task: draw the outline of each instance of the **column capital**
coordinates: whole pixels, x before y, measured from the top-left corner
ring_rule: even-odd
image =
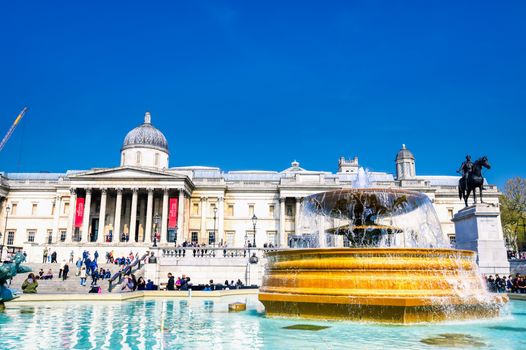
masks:
[[[280,197],[279,200],[280,203],[284,203],[286,201],[286,197]]]
[[[139,189],[136,187],[132,187],[131,190],[133,193],[137,193]]]
[[[70,188],[69,191],[70,191],[70,195],[76,195],[76,188]]]
[[[85,188],[86,194],[90,193],[88,194],[91,194],[92,188],[88,187]]]
[[[162,187],[163,194],[167,194],[169,192],[170,188],[168,187]]]
[[[201,196],[200,198],[201,202],[207,201],[208,197],[205,196]]]
[[[148,187],[147,190],[148,194],[153,193],[154,189],[153,187]]]
[[[122,194],[123,188],[121,187],[116,187],[115,189],[118,194]]]
[[[223,196],[219,196],[218,199],[219,202],[223,202],[224,198]]]
[[[100,187],[101,193],[102,194],[106,194],[107,190],[107,188],[103,188],[105,187],[101,188]]]

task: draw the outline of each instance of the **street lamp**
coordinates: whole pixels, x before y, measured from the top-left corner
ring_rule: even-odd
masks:
[[[2,245],[0,249],[0,260],[2,260],[3,254],[3,250],[6,243],[6,238],[7,234],[6,229],[7,231],[7,226],[9,213],[11,209],[9,206],[10,205],[7,205],[6,210],[6,215],[5,224],[4,228]],[[7,247],[6,250],[7,252]]]
[[[253,247],[256,247],[256,227],[257,221],[258,219],[256,215],[254,214],[252,218],[253,228]]]
[[[214,234],[213,239],[214,237],[213,245],[215,248],[216,234],[216,227],[217,211],[218,210],[217,206],[214,206],[214,210],[213,208],[214,214],[214,229],[213,236]]]
[[[157,236],[158,226],[160,219],[160,218],[157,212],[154,216],[154,221],[155,227],[154,234],[153,247],[157,247]]]

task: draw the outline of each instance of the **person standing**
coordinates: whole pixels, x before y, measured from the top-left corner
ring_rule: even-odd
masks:
[[[86,267],[84,265],[81,269],[80,274],[80,284],[81,286],[85,286],[86,282],[87,275],[86,271]]]
[[[77,270],[76,275],[78,276],[80,275],[80,271],[82,266],[82,260],[83,259],[79,258],[76,263]]]
[[[72,263],[74,262],[74,252],[73,249],[70,253],[70,257],[69,262]]]
[[[69,266],[66,262],[66,264],[64,264],[62,275],[63,280],[64,282],[67,278],[67,276],[69,272]]]
[[[57,263],[57,254],[55,250],[51,255],[51,263]]]
[[[43,261],[41,262],[46,263],[48,259],[48,249],[49,248],[45,247],[43,253]]]
[[[94,261],[96,262],[99,256],[99,254],[97,250],[96,250],[94,254]]]
[[[170,273],[168,273],[168,277],[167,290],[173,291],[174,289],[175,291],[175,285],[174,276]]]

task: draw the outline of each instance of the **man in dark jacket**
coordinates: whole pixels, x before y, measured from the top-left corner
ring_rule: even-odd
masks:
[[[64,282],[67,278],[68,272],[69,272],[69,268],[68,264],[65,264],[63,268],[62,274],[62,278]]]
[[[168,273],[168,277],[167,290],[175,290],[175,285],[174,276],[170,273]]]

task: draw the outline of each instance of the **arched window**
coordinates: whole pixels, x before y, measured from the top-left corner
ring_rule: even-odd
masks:
[[[126,161],[125,152],[122,152],[122,165],[125,165]]]
[[[141,163],[141,153],[142,152],[138,151],[136,153],[136,164],[140,165],[139,164]]]
[[[159,163],[160,157],[159,153],[155,153],[155,166],[159,166]]]

